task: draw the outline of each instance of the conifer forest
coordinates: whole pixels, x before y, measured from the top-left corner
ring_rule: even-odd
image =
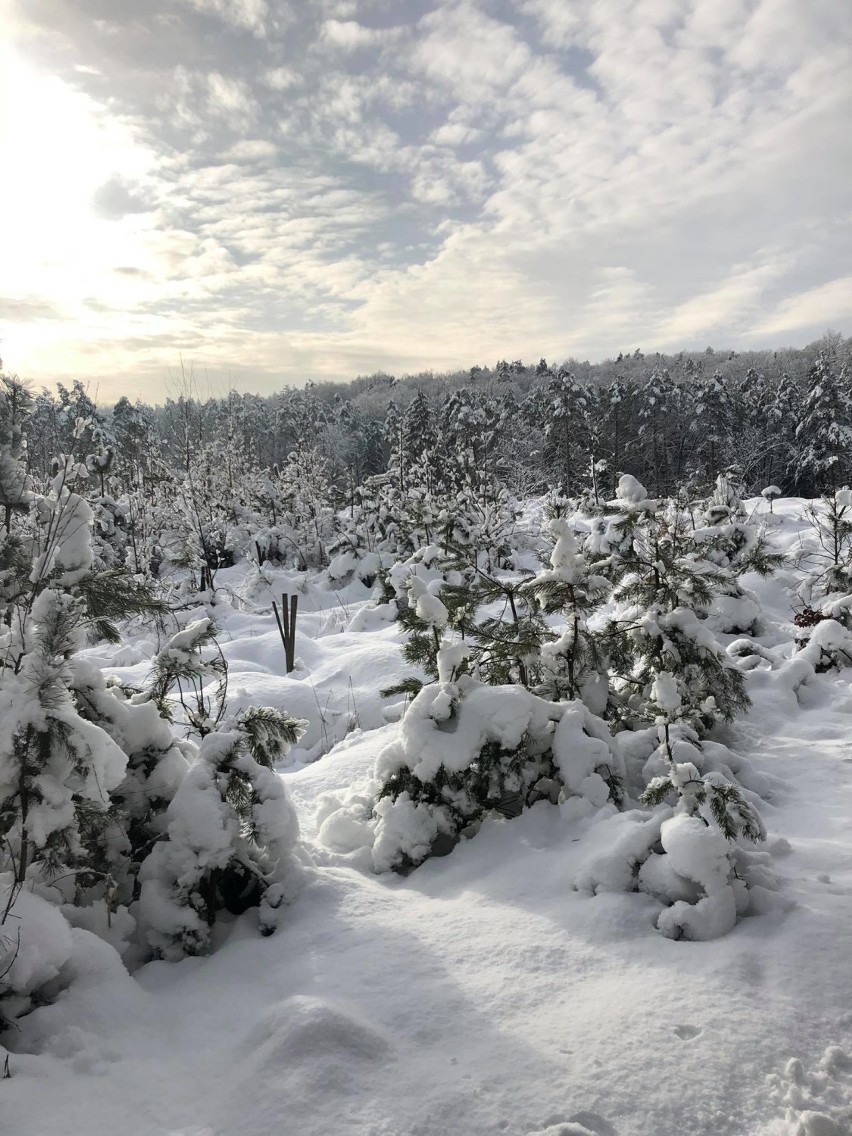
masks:
[[[99,403],[81,381],[50,393],[6,372],[0,380],[0,1132],[24,1136],[61,1132],[139,1136],[485,1136],[841,1136],[852,1132],[852,998],[848,938],[852,901],[852,341],[832,332],[803,350],[619,355],[600,364],[505,361],[459,373],[369,377],[286,388],[271,396],[210,392],[192,369],[173,376],[168,401]]]

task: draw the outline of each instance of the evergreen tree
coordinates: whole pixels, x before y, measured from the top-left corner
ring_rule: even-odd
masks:
[[[586,470],[584,422],[588,396],[572,374],[561,367],[547,389],[548,400],[544,430],[545,439],[544,456],[550,470],[551,481],[558,483],[563,493],[575,492],[576,483],[584,476]]]
[[[800,491],[812,496],[827,484],[834,491],[842,484],[849,470],[849,452],[852,445],[852,420],[845,371],[836,371],[833,360],[828,354],[820,353],[809,374],[807,391],[802,414],[796,429],[797,454],[796,459],[796,478]]]
[[[619,801],[624,765],[604,723],[578,702],[556,703],[542,700],[519,685],[486,686],[464,671],[467,646],[443,644],[437,656],[437,682],[424,687],[407,709],[398,737],[378,757],[376,773],[380,786],[373,810],[373,865],[379,872],[390,869],[406,873],[431,855],[447,853],[460,838],[473,836],[489,812],[510,817],[539,800],[560,801],[574,796],[599,807],[609,799]]]
[[[609,693],[608,660],[598,635],[589,629],[588,619],[609,592],[609,582],[600,574],[579,544],[570,522],[565,518],[555,518],[549,522],[549,530],[556,539],[550,559],[551,566],[523,585],[524,591],[534,597],[545,612],[560,612],[566,621],[565,631],[555,640],[541,645],[541,681],[536,691],[553,700],[580,699],[596,714],[603,714],[607,707]]]
[[[680,509],[649,499],[643,486],[627,474],[621,478],[614,512],[596,526],[591,549],[598,555],[597,569],[612,580],[615,608],[605,641],[616,676],[614,687],[622,706],[614,714],[654,720],[650,689],[658,673],[677,672],[684,718],[704,732],[719,720],[730,720],[749,706],[742,674],[730,663],[707,624],[698,618],[730,583],[730,573],[706,560],[694,540],[692,526]]]
[[[718,369],[710,376],[701,376],[690,391],[690,419],[691,449],[690,466],[704,483],[711,481],[719,470],[728,463],[730,452],[730,443],[734,419],[734,409],[729,388]]]
[[[162,610],[148,590],[121,574],[93,571],[92,510],[74,487],[88,475],[85,465],[62,464],[47,494],[35,497],[34,527],[29,537],[29,570],[19,588],[5,593],[3,619],[7,631],[0,644],[0,715],[4,724],[0,744],[0,836],[3,842],[3,859],[13,872],[17,890],[34,874],[48,879],[60,873],[104,877],[109,869],[100,836],[111,824],[109,793],[123,780],[128,755],[107,731],[84,715],[75,685],[74,658],[91,627],[117,637],[111,620],[143,610]]]
[[[276,928],[282,905],[293,900],[301,885],[302,865],[297,853],[299,823],[283,782],[274,774],[274,764],[301,735],[306,724],[272,709],[251,707],[204,735],[197,759],[180,784],[168,808],[166,838],[156,844],[140,869],[142,887],[138,910],[149,943],[161,957],[172,959],[204,953],[210,946],[210,929],[222,909],[237,914],[258,906],[260,932],[270,935]]]
[[[13,513],[27,510],[30,501],[32,484],[24,463],[24,432],[33,401],[28,385],[11,376],[0,374],[0,508],[5,539],[11,539]]]
[[[431,454],[435,447],[436,439],[434,414],[422,389],[417,393],[405,411],[402,427],[402,443],[401,447],[403,467],[406,471],[421,461],[426,454]]]

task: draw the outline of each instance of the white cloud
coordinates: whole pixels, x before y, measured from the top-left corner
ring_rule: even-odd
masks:
[[[278,149],[274,143],[261,139],[245,139],[236,143],[222,155],[223,161],[230,162],[251,164],[256,163],[268,163],[275,159],[278,153]]]
[[[446,122],[431,134],[430,141],[438,145],[444,145],[454,147],[476,141],[482,137],[482,131],[471,126],[458,122]]]
[[[198,11],[217,17],[226,23],[238,28],[246,29],[261,37],[266,34],[266,25],[269,14],[268,0],[183,0]]]
[[[247,84],[240,80],[227,77],[214,71],[207,78],[207,107],[212,114],[238,123],[254,118],[256,106],[249,92]]]
[[[689,299],[664,314],[656,330],[656,341],[666,346],[693,343],[700,339],[710,341],[716,334],[734,332],[738,338],[750,333],[755,315],[759,310],[770,287],[795,267],[795,256],[773,249],[766,257],[766,262],[759,265],[734,265],[718,285]]]
[[[273,91],[285,91],[301,85],[302,80],[297,71],[289,67],[276,67],[265,72],[262,77],[263,83]]]
[[[512,27],[488,16],[468,0],[441,6],[420,20],[417,38],[410,55],[414,69],[469,103],[487,102],[494,94],[505,90],[532,61],[532,51]]]
[[[462,365],[504,357],[605,356],[640,344],[647,351],[712,340],[727,345],[811,339],[830,323],[843,325],[852,307],[847,266],[852,250],[848,189],[852,160],[852,42],[843,32],[844,6],[827,0],[515,0],[513,5],[441,0],[420,20],[403,5],[321,2],[298,6],[264,0],[185,0],[152,30],[114,7],[110,22],[96,28],[70,7],[39,31],[44,59],[54,44],[56,79],[30,64],[14,87],[17,179],[3,179],[17,223],[4,246],[2,294],[26,296],[5,336],[6,362],[34,376],[165,373],[180,349],[268,384],[281,377]]]
[[[347,51],[379,42],[382,37],[378,32],[363,26],[355,21],[343,21],[332,19],[323,24],[321,32],[322,39],[335,46]]]
[[[780,337],[818,326],[825,328],[837,323],[847,326],[852,306],[852,275],[845,275],[787,298],[754,328],[753,335]]]

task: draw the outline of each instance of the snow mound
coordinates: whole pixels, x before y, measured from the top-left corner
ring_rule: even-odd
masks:
[[[392,1049],[390,1041],[379,1029],[365,1020],[354,1010],[318,997],[303,995],[293,995],[272,1008],[250,1033],[246,1043],[254,1055],[250,1060],[257,1061],[271,1069],[302,1065],[316,1066],[324,1062],[375,1061],[385,1059]]]
[[[530,1132],[527,1136],[617,1136],[616,1130],[611,1123],[597,1113],[584,1111],[574,1114],[570,1119],[548,1124],[545,1128]]]
[[[308,995],[293,995],[272,1008],[251,1031],[241,1047],[242,1058],[221,1105],[215,1112],[215,1128],[203,1130],[221,1136],[268,1136],[273,1132],[367,1132],[370,1101],[393,1071],[388,1069],[394,1055],[390,1038],[348,1004]],[[362,1111],[363,1122],[355,1119]]]

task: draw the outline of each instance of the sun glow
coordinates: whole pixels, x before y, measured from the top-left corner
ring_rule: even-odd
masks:
[[[95,194],[110,178],[131,184],[144,177],[150,156],[135,144],[126,124],[109,116],[104,108],[57,77],[41,73],[9,48],[4,51],[0,113],[0,150],[4,172],[0,188],[4,233],[0,291],[5,306],[13,302],[45,315],[34,322],[12,320],[1,349],[9,365],[19,371],[53,369],[55,352],[68,335],[68,322],[93,322],[88,331],[97,339],[96,309],[87,303],[92,296],[113,299],[138,283],[132,276],[116,275],[116,266],[137,265],[144,254],[144,233],[152,227],[150,213],[107,219],[96,215]]]

